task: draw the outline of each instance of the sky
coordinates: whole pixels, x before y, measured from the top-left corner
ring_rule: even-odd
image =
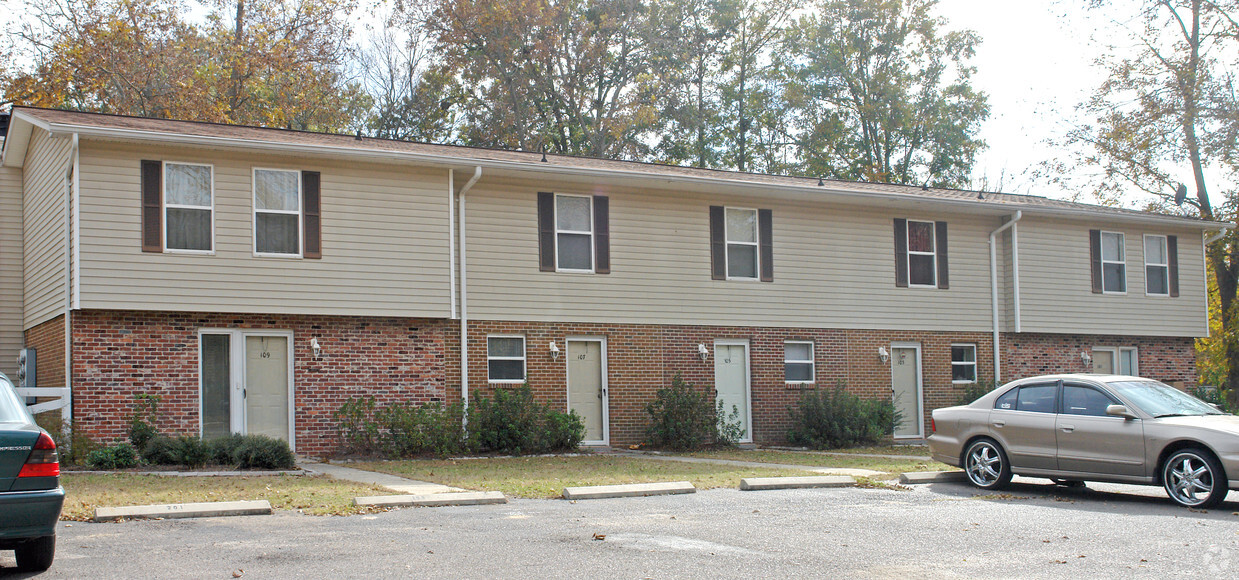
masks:
[[[1001,179],[1003,191],[1064,198],[1068,193],[1034,183],[1027,173],[1037,165],[1060,154],[1045,141],[1064,134],[1075,119],[1074,107],[1088,98],[1104,79],[1104,73],[1092,63],[1102,49],[1091,41],[1093,35],[1116,29],[1104,16],[1088,12],[1079,7],[1080,2],[967,0],[939,0],[938,14],[947,19],[949,30],[970,29],[979,33],[984,40],[972,62],[977,69],[973,86],[989,95],[990,116],[983,126],[980,137],[990,146],[980,154],[974,167],[974,181],[983,176],[992,184]]]

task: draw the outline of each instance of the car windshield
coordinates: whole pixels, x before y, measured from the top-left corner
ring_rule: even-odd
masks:
[[[1144,381],[1119,381],[1106,383],[1112,388],[1134,403],[1140,408],[1154,417],[1178,416],[1216,415],[1222,413],[1210,405],[1175,388],[1157,381],[1146,380]]]
[[[16,394],[11,385],[7,380],[0,378],[0,423],[7,422],[14,422],[25,423],[31,420],[26,412],[24,403]]]

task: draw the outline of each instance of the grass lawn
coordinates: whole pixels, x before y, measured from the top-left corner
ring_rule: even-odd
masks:
[[[798,470],[736,467],[726,465],[685,463],[609,455],[583,455],[563,457],[532,457],[431,460],[376,461],[348,464],[353,467],[474,490],[500,491],[511,497],[526,498],[560,498],[564,487],[688,480],[700,489],[723,487],[738,487],[741,477],[803,476],[812,474]]]
[[[896,455],[928,456],[931,454],[927,445],[889,445],[885,446],[868,446],[838,449],[823,450],[826,453],[857,454]],[[821,453],[816,451],[808,451],[808,453]]]
[[[856,468],[887,472],[893,478],[904,472],[953,470],[957,468],[938,462],[915,459],[899,459],[852,456],[828,455],[819,453],[760,449],[756,450],[727,449],[683,453],[684,456],[766,463],[792,464],[819,467]]]
[[[347,515],[377,511],[352,505],[354,497],[391,494],[383,488],[316,476],[256,476],[174,477],[130,474],[77,474],[63,472],[60,480],[67,493],[61,519],[83,521],[94,518],[94,508],[175,503],[250,500],[268,500],[275,510],[298,510],[311,515]]]

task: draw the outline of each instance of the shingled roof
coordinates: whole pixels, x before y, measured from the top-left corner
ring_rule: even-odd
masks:
[[[1132,219],[1176,222],[1184,226],[1211,229],[1234,224],[1206,221],[1191,217],[1171,216],[1027,195],[825,179],[819,188],[819,179],[687,167],[650,163],[547,154],[545,163],[542,153],[435,144],[324,133],[200,122],[136,117],[25,107],[13,107],[13,123],[23,120],[44,128],[94,135],[141,139],[175,136],[181,141],[192,140],[205,145],[222,143],[262,145],[268,148],[313,149],[345,155],[371,154],[412,159],[437,159],[441,164],[449,160],[460,165],[500,164],[536,172],[568,169],[642,177],[705,180],[779,188],[816,189],[826,193],[873,194],[949,202],[1008,207],[1013,211],[1021,209],[1054,213],[1083,213]],[[5,157],[9,154],[6,142]]]

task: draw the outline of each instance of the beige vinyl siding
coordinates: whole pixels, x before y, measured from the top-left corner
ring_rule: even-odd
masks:
[[[448,252],[448,194],[446,170],[312,160],[218,151],[85,142],[81,154],[81,308],[428,317],[447,317],[450,310]],[[139,162],[144,159],[214,164],[214,255],[141,252]],[[322,259],[253,256],[252,171],[253,167],[321,171]]]
[[[19,350],[24,346],[23,326],[22,255],[22,168],[0,167],[0,371],[13,378],[17,369],[15,360]]]
[[[68,136],[52,137],[42,129],[34,129],[23,169],[23,217],[24,325],[29,328],[63,314],[65,306],[66,198],[72,142]]]
[[[978,331],[991,329],[988,234],[1002,223],[997,216],[981,219],[914,209],[896,210],[665,191],[637,191],[588,186],[554,189],[561,193],[600,193],[610,195],[611,275],[539,272],[535,191],[551,187],[482,182],[468,195],[469,316],[474,319],[856,328]],[[708,207],[712,204],[773,210],[774,283],[711,280]],[[893,218],[948,221],[950,290],[895,287]]]
[[[1153,226],[1121,226],[1099,222],[1052,220],[1041,217],[1025,217],[1019,224],[1019,236],[1022,320],[1022,331],[1157,336],[1204,336],[1207,332],[1202,246],[1200,230],[1176,230]],[[1127,294],[1095,294],[1091,292],[1089,237],[1090,228],[1123,233],[1126,258]],[[1180,297],[1145,296],[1143,234],[1178,235],[1178,248]]]

